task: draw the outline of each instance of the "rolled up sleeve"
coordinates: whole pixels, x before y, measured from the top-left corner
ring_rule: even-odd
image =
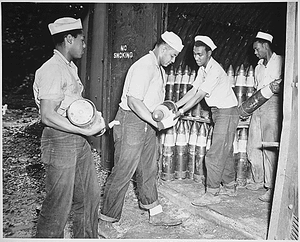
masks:
[[[49,68],[38,76],[37,84],[38,88],[38,95],[37,97],[39,100],[44,99],[63,100],[64,98],[64,94],[63,89],[64,83],[63,76],[60,69],[57,65],[51,65],[53,66],[49,66]]]
[[[128,89],[127,96],[131,96],[140,100],[144,100],[144,98],[146,94],[153,76],[153,72],[151,68],[151,67],[143,65],[139,66],[136,66],[132,71],[130,77],[130,84]]]
[[[207,93],[207,96],[210,96],[212,92],[216,87],[220,81],[220,76],[218,72],[217,71],[213,72],[210,71],[207,75],[204,82],[201,84],[200,89],[206,93]]]

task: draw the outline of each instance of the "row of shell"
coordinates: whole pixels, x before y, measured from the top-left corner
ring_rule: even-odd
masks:
[[[161,179],[168,181],[176,179],[180,180],[185,178],[192,179],[197,182],[204,182],[205,172],[205,155],[210,149],[213,131],[213,126],[212,126],[205,122],[193,121],[181,119],[177,124],[177,125],[160,133],[159,138],[159,172]],[[245,186],[248,175],[249,167],[246,153],[247,139],[247,127],[237,129],[233,146],[234,150],[235,159],[236,175],[239,185]]]
[[[160,133],[159,138],[160,142],[159,155],[160,153],[159,166],[159,172],[160,176],[163,180],[170,181],[176,179],[183,179],[187,178],[195,180],[197,182],[204,182],[205,172],[205,156],[209,149],[210,149],[213,131],[213,127],[210,122],[209,111],[202,103],[199,103],[190,110],[186,112],[184,117],[180,119],[177,125]],[[183,97],[192,86],[196,76],[196,70],[191,70],[187,65],[183,70],[180,65],[175,72],[172,66],[167,76],[167,80],[165,100],[169,100],[176,102]],[[243,64],[234,71],[231,64],[227,71],[228,80],[236,95],[239,105],[253,95],[255,91],[254,71],[251,65],[246,70]],[[246,151],[248,135],[248,125],[237,128],[233,145],[233,151],[235,159],[236,178],[239,186],[245,186],[249,177],[249,173],[250,169]]]
[[[180,65],[175,72],[173,67],[173,65],[166,77],[167,80],[166,85],[165,100],[170,100],[176,102],[182,98],[192,87],[193,82],[195,81],[196,75],[196,71],[191,69],[187,66],[185,66],[184,71]],[[255,86],[254,69],[251,65],[245,69],[244,65],[242,64],[234,71],[232,64],[228,67],[227,73],[228,81],[233,89],[237,97],[239,105],[252,95],[255,91]],[[190,112],[189,116],[195,116]],[[191,110],[195,110],[197,105]]]
[[[254,70],[252,65],[246,68],[245,68],[243,63],[239,67],[238,65],[235,71],[232,65],[230,65],[227,71],[228,81],[230,81],[232,87],[237,86],[243,86],[254,87],[255,85],[254,74]],[[175,70],[174,71],[174,66],[171,66],[170,70],[169,71],[167,75],[166,73],[167,84],[171,85],[180,84],[188,84],[192,85],[195,80],[196,76],[196,70],[191,70],[189,66],[186,65],[183,69],[181,65]]]

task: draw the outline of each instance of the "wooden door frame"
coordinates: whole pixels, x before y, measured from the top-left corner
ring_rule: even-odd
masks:
[[[295,144],[294,136],[295,130],[293,126],[295,121],[295,116],[297,117],[293,111],[293,105],[297,105],[294,108],[298,109],[297,101],[299,100],[295,100],[295,90],[297,95],[298,83],[298,23],[298,7],[297,2],[288,2],[287,5],[286,41],[286,50],[285,63],[284,82],[283,123],[280,144],[278,166],[277,170],[275,187],[268,234],[268,239],[272,240],[285,239],[289,239],[292,224],[293,214],[295,214],[298,218],[298,181],[297,177],[298,169],[298,150]],[[299,125],[297,121],[295,125]]]

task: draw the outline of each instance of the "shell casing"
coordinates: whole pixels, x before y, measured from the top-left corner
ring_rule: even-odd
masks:
[[[249,163],[247,158],[247,154],[245,152],[243,153],[240,152],[235,155],[236,157],[236,177],[238,185],[242,187],[246,186],[247,182],[247,179],[249,171]]]
[[[247,87],[245,86],[236,86],[233,88],[236,95],[238,101],[238,105],[242,104],[245,100],[246,102],[247,96]]]
[[[175,178],[178,179],[184,179],[186,178],[187,168],[188,158],[187,145],[176,145],[175,148]]]
[[[238,133],[238,152],[235,156],[236,158],[235,162],[236,168],[236,173],[237,181],[239,186],[245,186],[247,182],[247,180],[249,169],[249,164],[246,151],[248,134],[246,133],[248,132],[247,128],[241,128]]]
[[[186,137],[186,141],[189,141],[190,136],[190,132],[189,131],[191,127],[190,128],[190,124],[188,120],[186,121],[184,121],[184,125]]]
[[[206,149],[207,137],[206,126],[203,122],[200,126],[197,138],[195,153],[195,164],[194,179],[197,183],[198,182],[204,181],[204,158],[206,154]]]
[[[247,96],[246,100],[252,96],[255,92],[255,88],[253,87],[247,87],[246,94],[246,98]]]
[[[189,143],[188,148],[188,153],[187,170],[188,178],[191,179],[193,179],[195,168],[195,160],[196,146],[194,145],[190,145]]]
[[[169,84],[167,83],[166,85],[165,100],[171,100],[172,102],[174,90],[174,84]]]
[[[181,99],[187,92],[187,85],[189,84],[183,83],[180,84],[179,93],[179,99]]]
[[[250,97],[244,102],[240,105],[238,107],[238,111],[240,116],[243,117],[247,117],[251,115],[251,114],[268,100],[268,98],[264,97],[261,92],[261,89],[257,91]]]
[[[161,104],[156,107],[152,113],[152,119],[157,122],[158,122],[168,117],[170,113],[171,110],[173,113],[177,112],[177,108],[174,102],[170,100],[166,100]]]
[[[186,115],[191,117],[192,115],[192,109],[190,109],[185,113]],[[192,84],[188,83],[187,86],[187,93],[191,88],[192,90],[193,85],[192,87]]]
[[[175,102],[177,102],[179,100],[180,96],[180,85],[182,84],[178,83],[175,83],[174,85],[173,100]]]
[[[194,180],[197,182],[202,182],[204,178],[204,160],[206,152],[206,148],[207,147],[203,146],[202,147],[196,146],[195,151],[195,165],[194,176]]]
[[[195,167],[195,156],[197,140],[198,132],[198,123],[195,121],[194,121],[191,126],[190,131],[188,142],[188,163],[187,168],[188,172],[188,176],[190,179],[194,179],[193,178]]]
[[[161,178],[166,181],[171,181],[175,179],[175,158],[174,160],[175,152],[175,146],[168,146],[164,145],[163,149],[162,162],[162,167]]]
[[[175,178],[178,179],[182,179],[186,178],[187,163],[188,157],[187,150],[186,127],[186,123],[184,120],[180,120],[178,123],[177,135],[176,139],[175,148]]]
[[[164,141],[165,139],[165,134],[164,132],[160,132],[158,135],[158,141],[157,139],[159,149],[158,150],[158,174],[160,175],[162,171],[162,162]]]

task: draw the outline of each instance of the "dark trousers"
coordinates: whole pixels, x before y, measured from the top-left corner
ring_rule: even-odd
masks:
[[[158,205],[158,195],[156,181],[157,167],[157,149],[156,132],[152,127],[143,121],[132,112],[123,110],[120,107],[115,119],[116,120],[120,121],[120,125],[114,126],[114,135],[115,149],[114,160],[115,164],[105,184],[103,205],[101,211],[100,218],[107,221],[114,222],[118,221],[121,216],[124,199],[132,177],[136,173],[136,180],[138,197],[141,207],[148,209],[152,208]]]
[[[235,180],[235,162],[233,154],[233,143],[236,130],[238,125],[239,117],[237,107],[222,109],[215,108],[211,108],[212,114],[212,119],[214,124],[212,138],[212,143],[210,148],[208,152],[205,157],[205,164],[207,171],[207,175],[206,179],[207,189],[219,189],[220,184],[222,183],[225,185],[231,183]]]
[[[36,237],[41,238],[64,238],[64,228],[72,208],[74,212],[73,219],[73,233],[75,238],[98,238],[98,213],[100,198],[100,187],[97,178],[94,162],[92,158],[91,147],[85,138],[78,135],[71,134],[46,127],[43,132],[41,141],[42,157],[42,162],[45,163],[46,173],[46,197],[43,203],[37,225],[37,232]]]

